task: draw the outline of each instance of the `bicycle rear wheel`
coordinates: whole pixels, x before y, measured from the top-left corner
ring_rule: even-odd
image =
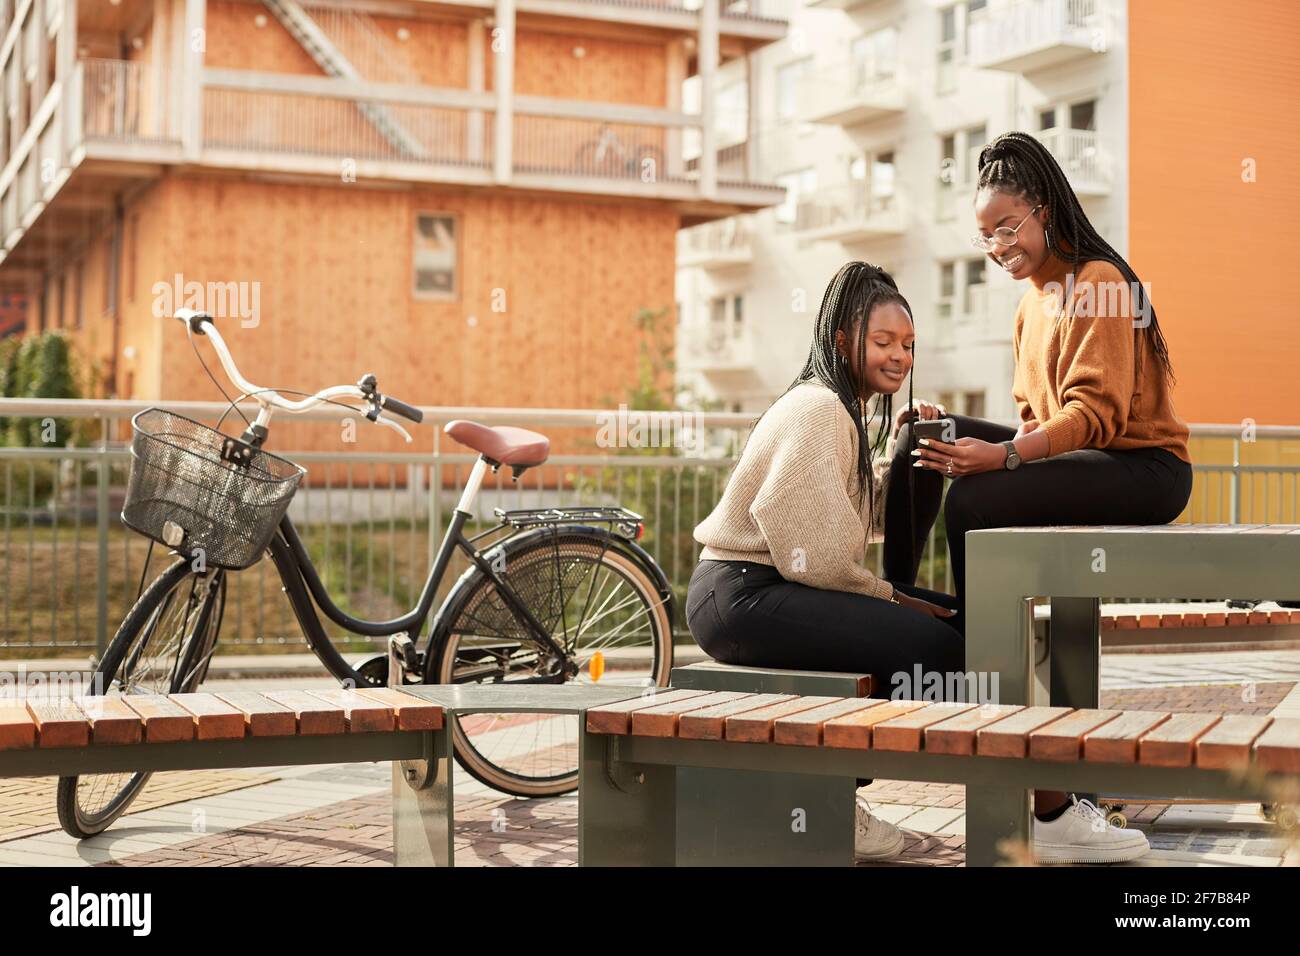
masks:
[[[204,575],[192,571],[187,559],[175,562],[149,585],[127,615],[94,674],[92,688],[104,696],[181,693],[195,690],[203,679],[221,624],[225,599],[225,571],[217,570]],[[80,840],[101,832],[113,823],[137,797],[152,774],[141,772],[60,777],[57,792],[57,808],[60,824],[68,834]]]
[[[654,577],[619,538],[598,529],[564,526],[520,538],[512,549],[507,542],[504,571],[498,571],[565,653],[559,660],[526,630],[506,604],[495,582],[473,568],[456,588],[441,616],[425,677],[429,683],[575,682],[626,685],[632,697],[641,687],[666,684],[672,664],[671,610]],[[519,796],[545,796],[570,792],[578,783],[578,727],[575,715],[513,714],[478,714],[449,721],[458,762],[475,778],[496,789]],[[604,675],[593,678],[589,665],[598,650],[606,667]]]

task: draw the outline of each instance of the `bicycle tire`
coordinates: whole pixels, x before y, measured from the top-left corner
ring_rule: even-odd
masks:
[[[59,822],[65,832],[77,839],[84,839],[102,832],[122,815],[143,789],[153,773],[142,771],[131,774],[102,774],[59,777],[56,804]],[[187,585],[196,586],[190,579],[202,577],[193,571],[188,560],[180,559],[151,582],[125,617],[94,673],[92,686],[107,693],[143,630],[160,610],[165,614],[172,606],[170,600]],[[164,693],[192,692],[203,680],[224,617],[225,595],[225,572],[217,570],[196,611],[194,633],[181,638],[176,657],[178,664]],[[79,798],[79,787],[84,778],[107,778],[104,784],[121,775],[129,778],[98,811],[86,811]],[[184,622],[190,618],[188,610]],[[141,644],[136,654],[145,647]]]
[[[631,676],[631,689],[645,686],[646,677],[657,686],[666,685],[672,664],[672,632],[671,605],[661,592],[661,584],[638,557],[614,535],[599,529],[576,526],[558,529],[507,549],[505,577],[543,623],[554,616],[555,607],[539,609],[536,597],[520,586],[520,570],[545,572],[546,565],[554,560],[575,559],[590,561],[595,554],[599,566],[620,577],[644,605],[652,631],[652,657],[646,676]],[[457,656],[462,647],[457,635],[483,626],[481,609],[497,591],[495,584],[477,568],[470,568],[452,592],[436,624],[431,653],[426,661],[426,683],[482,682],[457,679]],[[458,763],[478,781],[503,792],[524,797],[552,796],[573,791],[578,785],[576,745],[576,718],[573,718],[574,767],[559,773],[533,774],[514,771],[482,751],[486,734],[471,737],[456,717],[447,721]],[[505,615],[504,606],[491,610]],[[573,682],[572,674],[561,682]],[[561,618],[568,619],[562,608]]]

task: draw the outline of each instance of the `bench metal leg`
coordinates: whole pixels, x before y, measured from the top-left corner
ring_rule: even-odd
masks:
[[[452,778],[451,735],[445,729],[425,735],[425,761],[393,761],[392,807],[395,866],[454,866],[454,802]]]
[[[1100,678],[1099,673],[1099,603],[1099,598],[1052,598],[1049,635],[1050,645],[1050,698],[1052,706],[1067,706],[1077,708],[1096,708],[1099,703]]]
[[[853,864],[853,834],[856,779],[814,775],[680,767],[677,772],[678,823],[678,865],[727,866],[849,866]]]
[[[996,673],[999,704],[1033,704],[1033,626],[1032,607],[1016,589],[1033,578],[1011,540],[975,534],[968,536],[966,668],[990,683]],[[968,786],[966,790],[966,861],[968,866],[992,866],[1006,858],[999,844],[1004,840],[1031,847],[1029,791],[1017,788]]]
[[[583,866],[672,866],[676,864],[676,790],[677,768],[663,765],[634,765],[617,761],[618,737],[584,733],[580,728],[579,841],[579,864]],[[579,717],[580,725],[585,725],[585,713]]]

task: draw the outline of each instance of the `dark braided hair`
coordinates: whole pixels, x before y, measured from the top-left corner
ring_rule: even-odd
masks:
[[[867,344],[866,323],[874,306],[896,302],[912,316],[912,310],[891,276],[879,267],[863,261],[850,261],[840,268],[825,291],[814,327],[813,339],[805,365],[783,394],[805,382],[817,381],[834,391],[849,412],[858,435],[856,472],[859,511],[865,496],[870,496],[871,514],[875,514],[875,492],[871,466],[871,457],[882,452],[892,426],[892,394],[878,395],[879,429],[874,443],[868,440],[869,417],[859,383],[854,381],[850,362],[841,360],[835,344],[835,332],[843,329],[851,347],[857,349],[859,368],[865,369]],[[909,374],[909,408],[912,395],[912,378]]]
[[[1136,293],[1135,315],[1151,316],[1147,329],[1157,358],[1168,381],[1173,383],[1174,377],[1166,342],[1144,288],[1132,268],[1093,228],[1066,177],[1052,153],[1034,137],[1022,132],[1008,132],[997,137],[982,149],[979,156],[977,190],[988,188],[1020,196],[1031,205],[1044,204],[1050,212],[1045,231],[1048,249],[1077,271],[1079,264],[1091,260],[1104,260],[1116,266]],[[1135,355],[1135,362],[1141,363],[1141,351]]]

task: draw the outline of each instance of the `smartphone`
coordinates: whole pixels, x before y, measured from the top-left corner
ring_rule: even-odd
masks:
[[[955,423],[948,419],[941,418],[934,420],[924,420],[913,422],[914,433],[917,439],[926,438],[951,444],[955,439]]]

